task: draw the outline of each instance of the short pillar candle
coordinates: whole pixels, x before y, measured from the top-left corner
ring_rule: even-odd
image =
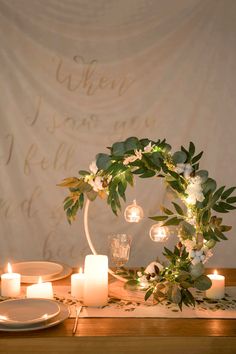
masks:
[[[108,257],[104,255],[87,255],[85,259],[85,267],[84,271],[85,275],[84,288],[84,295],[83,299],[84,305],[89,306],[102,306],[107,304],[108,298]]]
[[[21,289],[20,282],[21,284],[21,278],[20,274],[12,272],[12,268],[10,263],[8,263],[8,273],[2,274],[1,277],[1,296],[10,297],[16,297],[20,295]]]
[[[53,292],[52,283],[50,282],[42,282],[42,280],[40,276],[37,284],[35,284],[31,285],[26,288],[26,297],[29,298],[40,298],[53,299]]]
[[[85,276],[81,268],[80,269],[79,273],[72,274],[71,277],[71,295],[76,298],[80,300],[82,300],[83,299],[84,285]]]
[[[211,288],[206,291],[206,297],[210,299],[220,299],[224,297],[225,295],[225,277],[221,275],[218,274],[216,270],[215,270],[213,274],[208,274],[207,276],[211,279],[212,283],[212,284]]]

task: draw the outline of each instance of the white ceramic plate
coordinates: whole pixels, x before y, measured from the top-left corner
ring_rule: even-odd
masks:
[[[63,267],[61,264],[53,262],[41,261],[29,261],[27,262],[22,262],[16,263],[12,265],[13,272],[22,274],[21,275],[21,281],[23,282],[32,283],[36,283],[38,280],[40,275],[42,279],[42,281],[52,280],[51,279],[61,273],[63,269]]]
[[[17,299],[15,300],[7,300],[0,303],[0,323],[9,326],[21,326],[36,323],[42,322],[58,315],[60,311],[60,307],[56,301],[45,299]]]
[[[48,328],[56,325],[62,322],[68,318],[69,317],[69,313],[68,306],[64,304],[60,303],[58,303],[60,311],[59,314],[52,318],[43,322],[32,324],[25,325],[20,327],[14,327],[6,326],[2,324],[0,324],[0,331],[16,332],[29,331],[39,330]]]

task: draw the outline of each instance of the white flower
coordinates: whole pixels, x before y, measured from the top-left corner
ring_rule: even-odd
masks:
[[[128,165],[130,163],[135,161],[139,159],[140,161],[142,158],[142,151],[140,150],[135,150],[135,155],[132,155],[125,158],[123,162],[124,165]]]
[[[183,173],[185,178],[188,179],[189,179],[191,174],[193,170],[192,166],[190,164],[178,163],[175,168],[175,172],[179,174]]]
[[[95,175],[97,173],[98,169],[97,164],[96,166],[96,161],[93,161],[89,166],[90,171]]]
[[[189,183],[186,189],[186,194],[187,192],[188,196],[185,200],[188,204],[196,204],[197,201],[201,202],[204,200],[203,189],[202,191],[201,181],[202,181],[200,176],[197,176],[190,179]]]
[[[102,178],[100,176],[96,176],[98,177],[95,177],[95,179],[92,179],[87,182],[92,186],[92,187],[95,192],[97,192],[104,189],[103,187]]]
[[[144,147],[144,152],[146,153],[150,153],[152,151],[153,147],[151,142],[150,141],[148,145]]]
[[[143,276],[139,277],[140,286],[143,288],[148,288],[149,287],[149,283],[145,275],[141,275]]]
[[[146,268],[144,272],[147,274],[151,274],[156,273],[155,270],[155,266],[158,267],[159,271],[162,271],[163,270],[163,266],[160,263],[156,262],[151,262]]]

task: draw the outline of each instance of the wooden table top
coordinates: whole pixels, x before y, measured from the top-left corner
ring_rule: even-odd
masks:
[[[63,353],[64,351],[68,354],[73,353],[90,353],[94,352],[99,353],[107,352],[116,353],[145,353],[150,350],[156,350],[153,352],[164,354],[181,352],[182,353],[200,354],[200,348],[204,349],[203,353],[226,353],[232,354],[236,353],[236,323],[235,319],[202,319],[146,318],[80,318],[76,334],[73,337],[72,330],[75,319],[68,319],[61,324],[51,328],[38,331],[15,333],[0,332],[0,353]],[[219,273],[225,275],[226,279],[226,285],[231,286],[236,286],[236,269],[231,269],[218,269]],[[57,285],[69,284],[70,277],[53,283]],[[211,273],[212,269],[208,269],[206,273]]]

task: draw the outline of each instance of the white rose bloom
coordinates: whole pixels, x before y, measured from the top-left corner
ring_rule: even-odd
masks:
[[[204,200],[204,196],[202,192],[201,182],[201,178],[198,176],[197,176],[193,178],[190,178],[190,181],[186,189],[186,194],[187,192],[188,196],[185,201],[189,204],[196,204],[197,201],[201,202]]]
[[[182,163],[178,163],[175,168],[175,172],[179,174],[183,173],[185,178],[188,179],[190,178],[190,174],[192,173],[193,169],[191,165],[187,163],[187,164]]]
[[[149,287],[149,283],[145,275],[143,275],[139,278],[140,286],[143,288],[148,288]]]
[[[102,183],[102,178],[100,176],[96,176],[94,180],[89,180],[88,182],[92,187],[95,192],[97,192],[104,189]]]
[[[183,173],[184,172],[185,164],[183,163],[178,163],[175,168],[175,172],[179,174]]]
[[[184,172],[184,176],[186,179],[190,178],[190,176],[193,170],[192,166],[189,164],[185,164]]]
[[[203,254],[203,250],[197,250],[196,252],[196,256],[201,257]]]
[[[155,273],[155,269],[154,266],[157,266],[161,272],[164,269],[162,265],[160,263],[156,262],[152,262],[146,267],[145,272],[147,274],[151,274]]]
[[[96,166],[96,161],[93,161],[89,166],[90,171],[95,175],[97,173],[98,169],[97,164]]]

